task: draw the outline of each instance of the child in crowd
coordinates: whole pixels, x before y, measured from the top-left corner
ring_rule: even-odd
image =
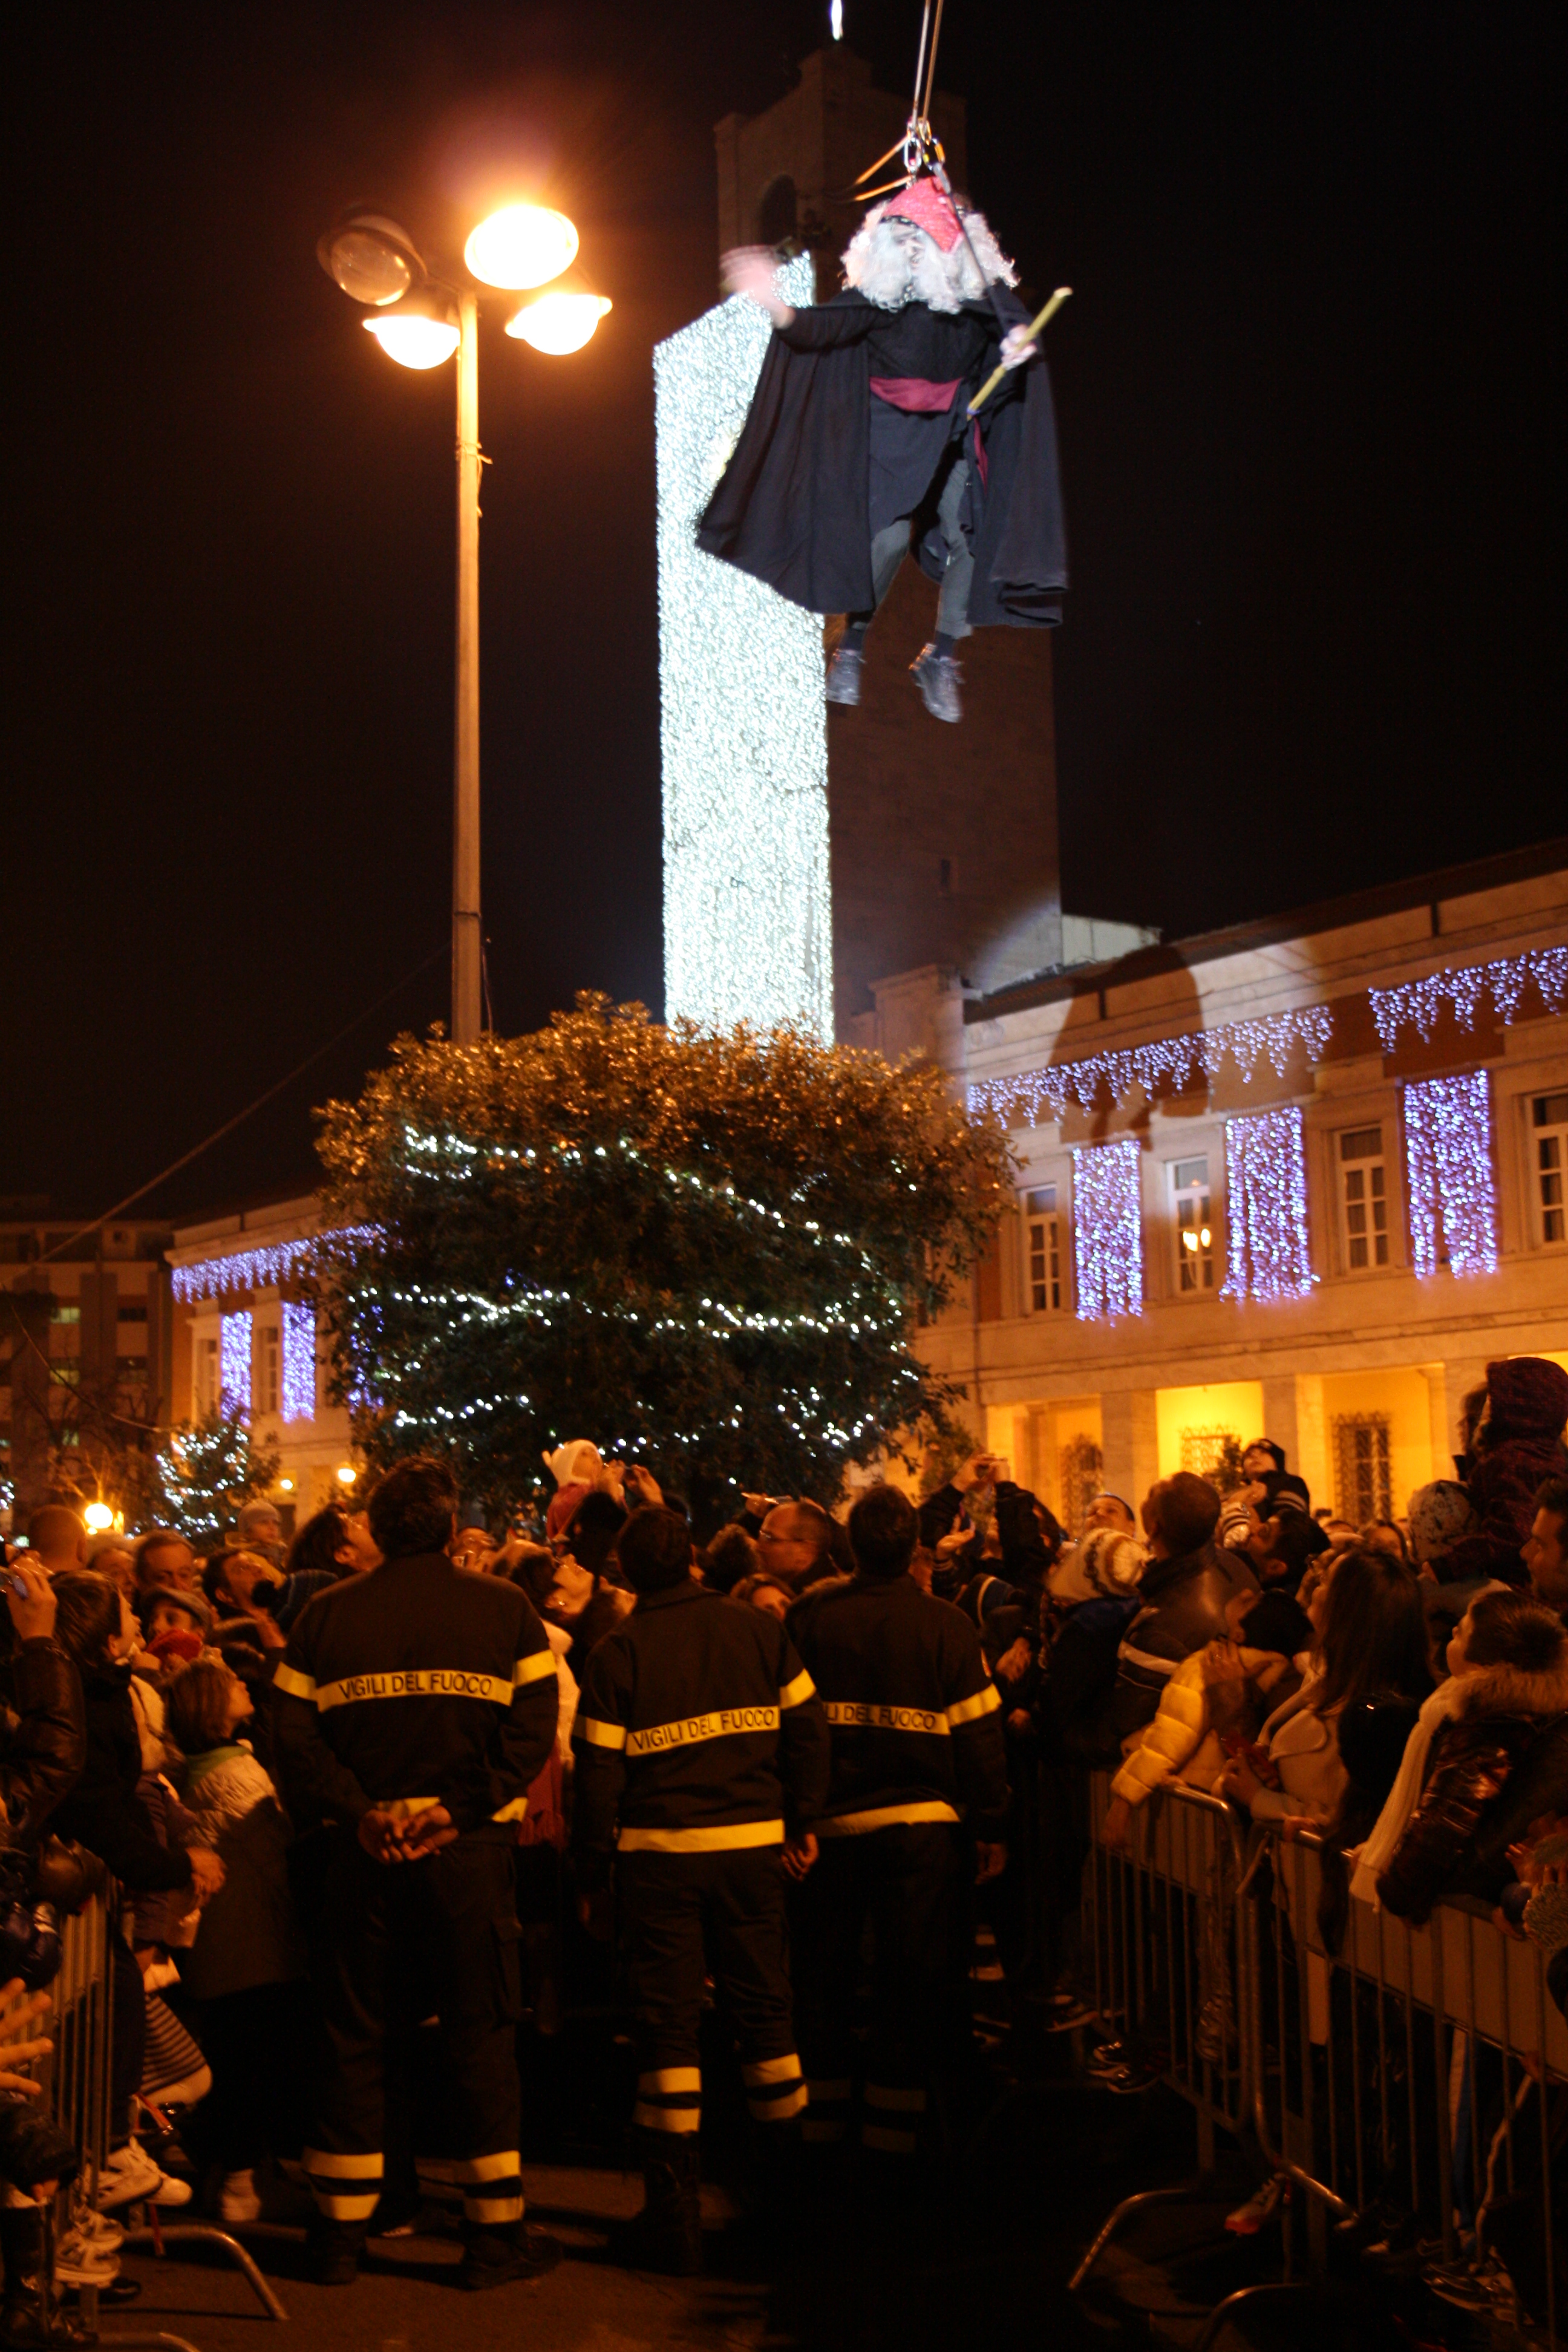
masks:
[[[215,2084],[195,2137],[214,2175],[208,2193],[224,2221],[254,2221],[261,2211],[254,2168],[266,2155],[298,2154],[302,2119],[295,2111],[306,2049],[305,1949],[292,1906],[285,1863],[292,1832],[270,1779],[238,1733],[252,1711],[247,1686],[220,1657],[208,1654],[175,1671],[165,1697],[171,1735],[184,1755],[184,1796],[202,1838],[219,1854],[227,1874],[205,1909],[199,1937],[181,1965],[186,1991],[200,2006],[201,2031]]]
[[[1298,1687],[1312,1638],[1311,1622],[1299,1605],[1285,1593],[1242,1591],[1225,1608],[1228,1641],[1212,1643],[1184,1660],[1165,1685],[1155,1718],[1128,1741],[1123,1764],[1115,1778],[1102,1839],[1113,1847],[1126,1843],[1133,1811],[1173,1778],[1208,1790],[1225,1768],[1227,1747],[1253,1739],[1270,1702],[1277,1706]]]
[[[1448,1678],[1423,1706],[1393,1790],[1359,1858],[1352,1891],[1414,1922],[1426,1922],[1436,1900],[1485,1865],[1495,1838],[1489,1836],[1512,1783],[1510,1811],[1522,1798],[1531,1817],[1568,1807],[1568,1633],[1557,1614],[1526,1594],[1492,1590],[1472,1601],[1447,1647]]]

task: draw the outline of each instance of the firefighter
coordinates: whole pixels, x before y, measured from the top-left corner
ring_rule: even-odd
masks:
[[[519,1937],[511,1881],[514,1826],[557,1732],[557,1684],[552,1654],[533,1607],[513,1584],[460,1571],[445,1554],[456,1528],[457,1485],[445,1463],[412,1458],[386,1472],[369,1497],[369,1526],[384,1564],[323,1591],[301,1612],[276,1675],[276,1744],[287,1801],[298,1826],[327,1822],[332,1852],[312,1933],[312,1967],[325,2040],[313,2139],[302,2160],[319,2210],[313,2241],[323,2282],[351,2283],[384,2179],[387,2040],[436,2011],[453,2157],[439,2171],[462,2188],[465,2247],[461,2283],[479,2289],[536,2274],[560,2257],[555,2242],[524,2227],[515,2029],[521,2011]]]
[[[881,2158],[916,2155],[937,2078],[958,2055],[961,1937],[968,1914],[964,1880],[973,1853],[981,1881],[998,1875],[1007,1859],[1002,1837],[1008,1796],[997,1691],[989,1678],[974,1628],[954,1606],[924,1594],[909,1573],[919,1531],[916,1511],[898,1490],[883,1485],[861,1496],[847,1518],[856,1576],[802,1597],[786,1624],[821,1695],[831,1734],[829,1799],[816,1825],[821,1858],[801,1890],[796,1924],[796,1977],[811,2101],[804,2135],[810,2143],[843,2141],[852,2118],[857,2065],[852,2016],[866,1920],[872,1937],[871,2015],[864,2058],[860,2142]]]
[[[632,1614],[591,1653],[574,1730],[576,1764],[574,1847],[585,1925],[607,1934],[611,1864],[639,2051],[633,2138],[645,2178],[645,2202],[624,2249],[634,2264],[689,2275],[701,2267],[698,2153],[702,2090],[699,2038],[706,1968],[736,2033],[750,2115],[762,2134],[763,2169],[780,2177],[806,2096],[793,2031],[782,1857],[787,1836],[800,1868],[816,1857],[811,1827],[826,1789],[827,1732],[821,1707],[779,1619],[706,1591],[693,1578],[690,1528],[675,1512],[640,1508],[619,1536],[618,1562],[638,1598]]]

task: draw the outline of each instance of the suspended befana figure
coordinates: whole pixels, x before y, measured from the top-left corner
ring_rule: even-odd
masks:
[[[722,257],[724,290],[749,297],[767,311],[775,329],[739,442],[698,528],[699,544],[811,612],[846,617],[826,678],[828,701],[858,703],[866,633],[908,552],[940,586],[935,633],[910,669],[931,716],[952,722],[962,718],[958,644],[977,626],[1058,625],[1068,575],[1049,380],[1015,289],[1016,274],[984,217],[924,173],[869,211],[842,257],[846,289],[826,303],[795,309],[778,295],[773,248],[740,247]],[[1007,373],[972,416],[969,405],[998,366]]]

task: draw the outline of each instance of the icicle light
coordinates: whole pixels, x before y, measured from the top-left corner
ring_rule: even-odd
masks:
[[[1498,1264],[1496,1188],[1493,1171],[1489,1077],[1485,1070],[1464,1076],[1436,1078],[1405,1086],[1404,1097],[1406,1169],[1413,1269],[1418,1276],[1432,1276],[1446,1263],[1455,1276],[1494,1271]]]
[[[1073,1202],[1076,1313],[1080,1320],[1103,1320],[1142,1312],[1143,1298],[1139,1145],[1131,1138],[1074,1151]]]
[[[1310,1265],[1305,1156],[1301,1112],[1294,1106],[1226,1123],[1228,1239],[1227,1272],[1221,1297],[1269,1303],[1306,1296],[1315,1280]]]
[[[1369,990],[1374,1021],[1384,1052],[1393,1052],[1400,1027],[1414,1024],[1423,1041],[1430,1041],[1442,1004],[1450,1004],[1461,1027],[1472,1031],[1483,997],[1489,996],[1498,1016],[1505,1025],[1512,1022],[1528,983],[1534,982],[1547,1013],[1560,1013],[1568,995],[1568,946],[1555,946],[1480,964],[1442,971],[1388,991]]]
[[[1281,1077],[1298,1048],[1303,1048],[1310,1063],[1321,1061],[1332,1034],[1332,1013],[1327,1006],[1295,1010],[1229,1024],[1206,1032],[1193,1032],[971,1086],[967,1096],[972,1115],[994,1110],[1010,1128],[1060,1120],[1070,1103],[1089,1109],[1104,1090],[1118,1101],[1136,1085],[1151,1098],[1162,1081],[1179,1093],[1200,1074],[1212,1082],[1228,1058],[1248,1083],[1265,1057]]]

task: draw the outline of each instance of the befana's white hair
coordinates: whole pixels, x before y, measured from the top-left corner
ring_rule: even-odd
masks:
[[[879,307],[893,310],[918,300],[941,312],[955,313],[965,301],[981,299],[987,282],[999,281],[1012,287],[1016,284],[1016,268],[1001,250],[983,214],[961,209],[961,217],[973,248],[973,259],[962,237],[945,253],[923,229],[909,243],[883,226],[889,215],[898,214],[897,194],[872,207],[845,251],[842,265],[846,283]]]

